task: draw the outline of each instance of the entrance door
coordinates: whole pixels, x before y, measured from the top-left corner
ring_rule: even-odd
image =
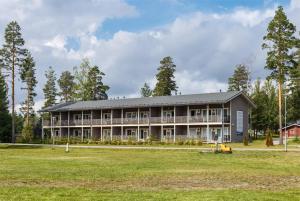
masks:
[[[140,129],[140,134],[139,139],[142,140],[146,140],[148,136],[148,130],[146,129]]]

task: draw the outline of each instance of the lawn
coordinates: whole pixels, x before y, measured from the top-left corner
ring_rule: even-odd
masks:
[[[99,149],[71,149],[70,153],[65,153],[64,149],[58,148],[53,150],[49,148],[4,146],[0,146],[0,200],[181,200],[287,200],[300,200],[300,152],[239,152],[235,152],[231,155],[227,155],[207,153],[200,153],[194,150],[121,150]]]

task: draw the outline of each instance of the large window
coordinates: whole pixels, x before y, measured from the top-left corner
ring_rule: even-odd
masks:
[[[129,119],[137,119],[137,113],[135,112],[126,112],[125,117]]]

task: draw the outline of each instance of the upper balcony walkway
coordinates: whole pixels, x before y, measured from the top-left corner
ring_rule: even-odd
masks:
[[[166,117],[162,117],[136,118],[122,118],[94,119],[84,119],[74,120],[72,119],[68,121],[69,120],[54,120],[53,118],[53,121],[48,120],[44,120],[43,122],[43,126],[45,127],[58,126],[84,126],[111,125],[143,125],[170,124],[187,124],[204,123],[202,124],[211,123],[218,123],[220,124],[225,123],[229,123],[230,121],[230,116],[224,116],[223,120],[222,121],[222,116],[218,116],[216,115],[214,116],[203,116],[195,116],[191,117],[185,116]]]

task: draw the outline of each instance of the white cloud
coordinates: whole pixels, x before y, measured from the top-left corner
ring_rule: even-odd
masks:
[[[87,57],[102,68],[106,74],[105,80],[111,87],[109,92],[112,97],[128,97],[139,96],[139,90],[146,80],[153,88],[155,84],[154,77],[160,60],[165,56],[172,56],[177,67],[176,80],[182,94],[219,91],[227,89],[227,79],[231,75],[236,64],[247,63],[250,67],[253,78],[266,76],[264,65],[265,52],[261,50],[262,37],[266,32],[268,22],[274,14],[274,8],[252,10],[244,8],[237,8],[222,14],[197,12],[179,16],[172,22],[163,26],[139,32],[118,31],[109,39],[97,38],[96,31],[106,19],[137,16],[138,12],[134,7],[120,0],[107,1],[103,0],[87,2],[81,1],[64,2],[59,8],[48,1],[37,1],[35,8],[25,8],[24,3],[19,2],[22,15],[18,14],[27,44],[33,52],[38,65],[39,82],[38,91],[39,95],[37,99],[42,99],[43,74],[47,66],[52,65],[58,74],[63,70],[72,70],[73,65],[78,65],[82,57]],[[286,10],[288,17],[300,28],[300,13],[299,0],[293,0]],[[66,37],[74,37],[78,38],[80,46],[78,50],[66,48]],[[0,24],[3,28],[7,17],[2,13],[0,17]]]

